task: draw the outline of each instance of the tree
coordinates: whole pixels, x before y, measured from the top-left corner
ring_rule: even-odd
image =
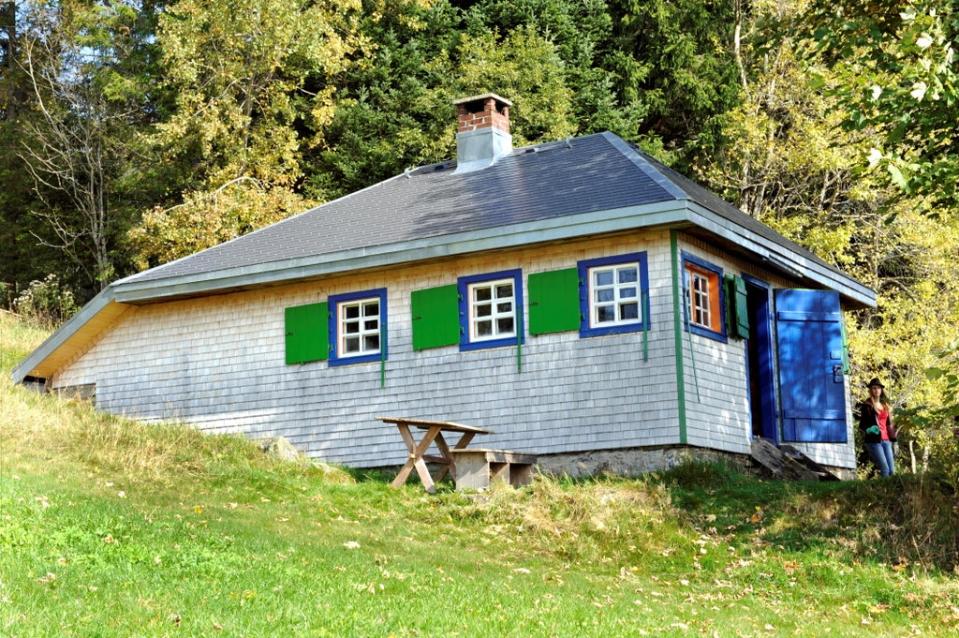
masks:
[[[175,110],[158,128],[154,139],[167,161],[191,166],[184,187],[214,189],[240,177],[251,177],[266,185],[294,186],[302,174],[301,154],[305,148],[322,143],[324,128],[332,117],[336,88],[331,79],[350,65],[350,58],[368,44],[356,36],[354,22],[359,1],[245,0],[234,2],[206,2],[198,0],[180,0],[168,6],[160,21],[158,37],[163,53],[166,85],[175,93]]]
[[[101,3],[65,2],[54,4],[31,2],[25,7],[23,36],[19,41],[18,61],[29,94],[28,111],[17,120],[22,132],[18,155],[33,181],[36,204],[31,210],[49,233],[33,233],[38,242],[61,251],[84,273],[86,284],[103,288],[115,274],[114,243],[127,222],[130,210],[119,193],[135,154],[133,139],[136,127],[144,122],[142,107],[145,85],[130,69],[141,58],[140,49],[149,47],[139,23],[140,11],[122,2],[109,1]]]

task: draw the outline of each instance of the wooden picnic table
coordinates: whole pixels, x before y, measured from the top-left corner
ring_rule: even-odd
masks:
[[[409,457],[392,483],[392,487],[397,488],[405,484],[414,468],[428,493],[435,493],[435,483],[441,481],[448,472],[455,481],[456,475],[456,468],[451,450],[464,450],[477,434],[493,434],[491,430],[452,422],[402,417],[382,416],[377,418],[385,423],[396,426],[409,452]],[[444,432],[462,433],[459,439],[451,449],[443,435]],[[430,475],[426,462],[440,464],[442,468],[435,479]],[[415,441],[410,427],[426,431],[419,442]],[[440,455],[427,455],[426,452],[435,441]]]

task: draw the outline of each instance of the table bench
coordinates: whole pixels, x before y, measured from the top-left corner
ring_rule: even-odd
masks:
[[[435,493],[435,484],[444,478],[448,472],[454,480],[458,480],[458,469],[452,453],[463,451],[477,434],[493,434],[491,430],[452,422],[402,417],[381,416],[377,418],[385,423],[396,426],[408,450],[409,457],[392,483],[392,487],[397,488],[405,484],[414,469],[415,469],[426,491],[430,493]],[[453,432],[462,434],[451,450],[443,436],[443,432]],[[430,475],[427,462],[440,465],[441,468],[435,479]],[[410,427],[426,431],[419,442],[415,441]],[[426,452],[434,442],[437,447],[440,455],[426,455]]]
[[[529,484],[532,479],[532,470],[537,458],[532,455],[502,450],[473,448],[475,449],[452,449],[456,470],[455,478],[457,490],[468,489],[486,489],[496,483],[508,484],[514,487],[518,487]]]

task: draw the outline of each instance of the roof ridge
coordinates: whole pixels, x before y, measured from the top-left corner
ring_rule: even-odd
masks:
[[[600,133],[610,144],[631,161],[652,180],[676,200],[690,199],[688,193],[650,162],[645,153],[635,148],[619,136],[609,131]]]

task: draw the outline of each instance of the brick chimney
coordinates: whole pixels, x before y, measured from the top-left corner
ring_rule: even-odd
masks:
[[[482,169],[494,164],[497,159],[512,152],[512,139],[510,134],[509,113],[512,102],[492,93],[478,95],[454,100],[457,110],[458,123],[457,142],[457,168],[455,173],[464,173]]]

